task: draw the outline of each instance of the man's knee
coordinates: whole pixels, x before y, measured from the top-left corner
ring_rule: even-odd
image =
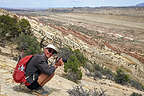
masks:
[[[43,78],[44,79],[45,78],[49,78],[54,76],[54,73],[49,76],[49,75],[43,73],[39,75],[39,78]]]
[[[39,85],[40,84],[44,81],[46,80],[50,80],[54,75],[54,73],[49,76],[47,74],[43,74],[43,73],[39,75],[38,80]]]

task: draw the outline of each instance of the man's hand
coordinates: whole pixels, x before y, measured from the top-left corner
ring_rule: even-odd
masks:
[[[56,63],[55,65],[56,69],[59,65],[60,66],[64,65],[64,63],[61,57]]]

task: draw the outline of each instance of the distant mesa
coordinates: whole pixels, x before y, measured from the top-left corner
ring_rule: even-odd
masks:
[[[144,7],[144,3],[140,3],[135,6]]]

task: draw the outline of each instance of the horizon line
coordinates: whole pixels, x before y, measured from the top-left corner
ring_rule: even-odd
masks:
[[[78,7],[79,6],[75,7],[74,6],[72,7],[55,7],[41,8],[34,8],[36,7],[32,8],[28,8],[24,7],[26,8],[22,8],[10,7],[0,7],[0,8],[5,9],[45,9],[58,8],[96,8],[109,7],[144,7],[144,6],[139,6],[133,5],[135,6],[99,6],[95,7],[85,6],[80,7],[82,6]]]

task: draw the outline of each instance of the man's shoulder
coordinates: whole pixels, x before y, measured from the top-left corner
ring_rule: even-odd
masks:
[[[37,54],[33,56],[35,57],[34,58],[37,60],[45,60],[44,55],[42,54]]]
[[[36,54],[32,56],[36,57],[41,57],[43,55],[41,54]]]

